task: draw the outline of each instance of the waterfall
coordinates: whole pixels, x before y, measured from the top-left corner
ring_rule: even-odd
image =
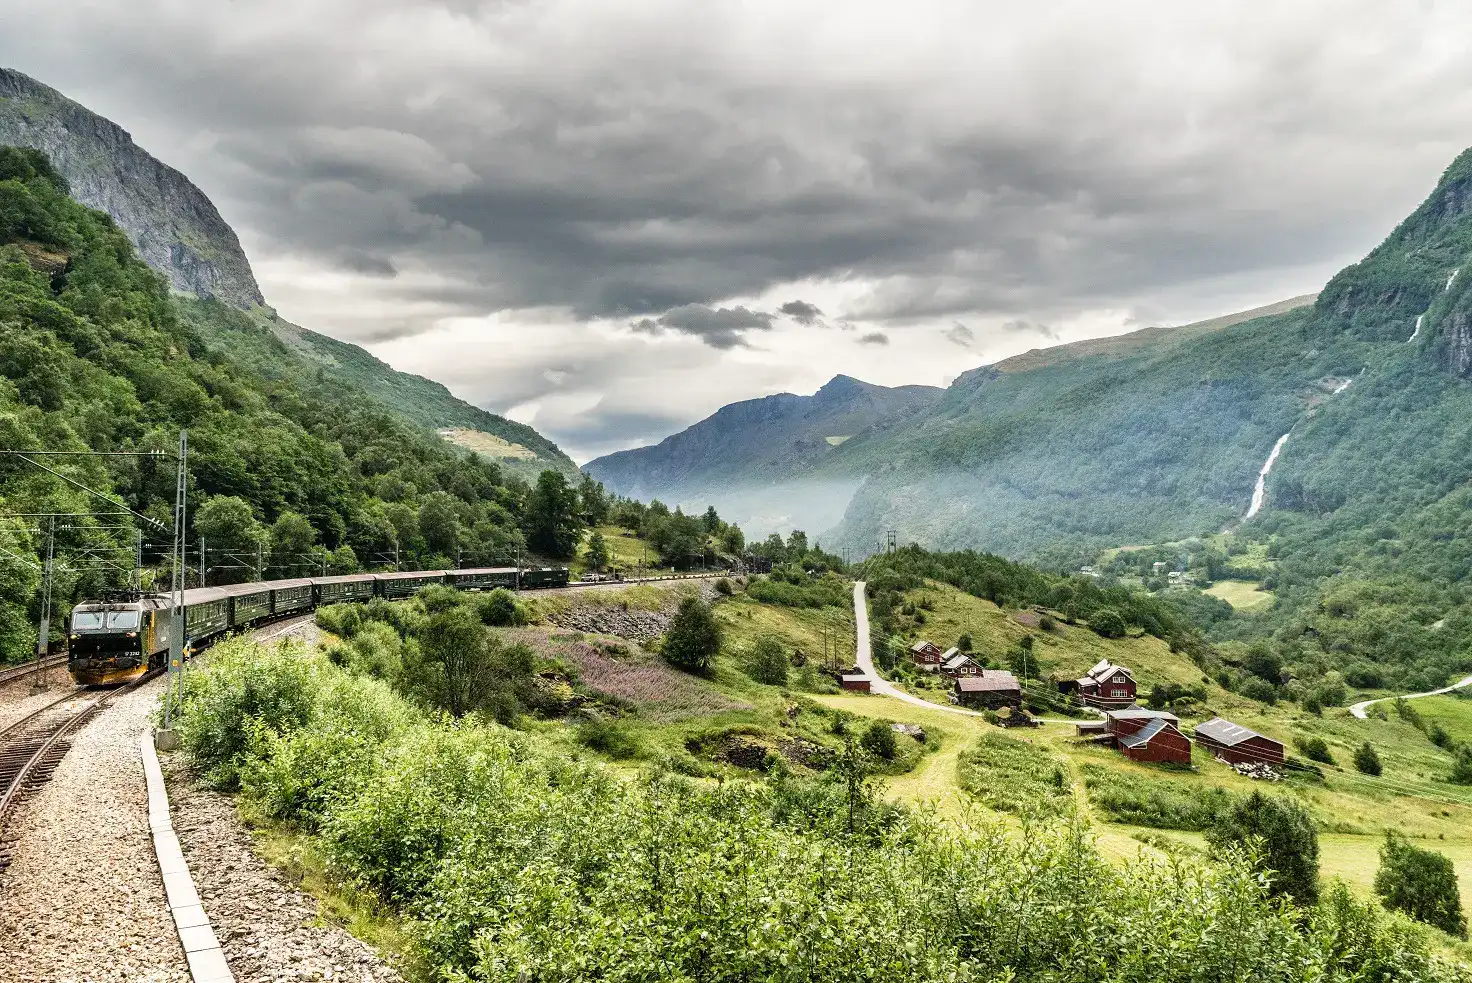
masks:
[[[1407,343],[1413,342],[1418,336],[1421,329],[1424,314],[1417,316],[1415,323],[1415,328],[1412,335],[1407,339]]]
[[[1249,508],[1243,519],[1249,519],[1259,512],[1265,502],[1265,482],[1283,447],[1289,437],[1289,433],[1285,433],[1277,440],[1264,464],[1260,470],[1253,492]]]
[[[1337,395],[1348,389],[1354,380],[1351,378],[1336,386],[1330,395]]]
[[[1449,291],[1455,279],[1459,272],[1459,267],[1458,269],[1454,269],[1446,281],[1445,290]]]

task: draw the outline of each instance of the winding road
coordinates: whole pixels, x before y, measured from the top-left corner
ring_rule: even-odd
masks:
[[[1399,696],[1385,697],[1365,701],[1352,705],[1349,709],[1351,714],[1358,719],[1367,719],[1367,708],[1378,703],[1389,702],[1399,699],[1414,699],[1431,696],[1448,694],[1456,690],[1472,686],[1472,676],[1468,676],[1460,681],[1442,688],[1426,692]]]

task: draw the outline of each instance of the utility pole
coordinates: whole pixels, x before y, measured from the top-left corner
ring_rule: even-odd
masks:
[[[134,573],[134,587],[141,591],[142,572],[143,560],[143,533],[140,527],[136,533],[136,547]]]
[[[202,588],[207,587],[205,539],[202,534],[199,538],[200,581],[198,585]]]
[[[44,589],[42,612],[37,641],[38,658],[44,658],[49,652],[49,626],[51,614],[54,573],[54,554],[55,516],[48,517],[47,538],[47,550],[43,573]]]
[[[256,580],[260,581],[264,580],[263,556],[263,545],[258,541],[256,548]]]
[[[182,693],[182,676],[185,639],[184,608],[184,571],[186,544],[187,431],[181,429],[176,472],[176,498],[174,512],[174,531],[172,555],[170,638],[168,669],[169,681],[165,703],[165,729],[171,729],[174,709],[173,693],[177,685]]]

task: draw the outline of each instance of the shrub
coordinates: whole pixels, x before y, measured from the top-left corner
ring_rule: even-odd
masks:
[[[881,720],[874,720],[868,725],[861,738],[861,744],[865,751],[878,758],[889,761],[894,759],[898,749],[894,731],[888,722]]]
[[[1334,765],[1335,761],[1326,742],[1321,737],[1313,736],[1297,740],[1298,747],[1310,760],[1327,764]]]
[[[1318,841],[1312,818],[1298,802],[1283,796],[1268,796],[1254,791],[1228,808],[1207,831],[1207,839],[1218,852],[1227,848],[1244,849],[1249,853],[1256,869],[1272,874],[1270,894],[1288,896],[1301,905],[1311,905],[1318,899]]]
[[[966,653],[970,653],[973,648],[973,641],[972,636],[968,633],[964,633],[959,636],[956,645],[957,649],[961,652]]]
[[[1051,632],[1055,630],[1057,626],[1056,620],[1051,615],[1045,614],[1040,617],[1039,625],[1040,629],[1045,632]]]
[[[1452,861],[1442,854],[1414,846],[1393,831],[1387,831],[1374,884],[1375,890],[1387,908],[1402,911],[1414,919],[1434,926],[1451,935],[1463,939],[1467,938],[1467,927],[1462,908],[1457,876]]]
[[[315,623],[325,631],[344,639],[351,639],[363,621],[362,606],[355,604],[334,604],[321,607],[316,612]]]
[[[1472,746],[1463,745],[1457,749],[1452,769],[1448,779],[1452,783],[1460,785],[1472,785]]]
[[[1369,742],[1365,742],[1354,753],[1353,762],[1357,770],[1367,775],[1379,777],[1382,773],[1382,763],[1376,750]]]
[[[616,760],[627,760],[638,756],[642,748],[639,738],[626,726],[614,720],[594,719],[586,722],[579,727],[577,736],[580,744]]]
[[[1099,608],[1090,615],[1088,619],[1089,627],[1097,634],[1105,638],[1116,638],[1123,637],[1127,631],[1126,622],[1119,612],[1111,608]]]
[[[1270,705],[1275,705],[1278,697],[1278,690],[1273,684],[1258,676],[1253,675],[1247,677],[1241,684],[1239,691],[1242,696]]]
[[[717,593],[725,596],[730,596],[734,593],[734,589],[731,580],[725,577],[720,577],[715,584],[715,589]]]
[[[711,659],[719,652],[722,642],[722,633],[708,606],[696,598],[687,597],[682,602],[666,634],[662,651],[664,656],[672,665],[690,671],[703,673],[709,670]]]
[[[790,665],[788,656],[780,639],[770,635],[763,635],[757,639],[746,659],[745,671],[755,681],[769,685],[786,686]]]
[[[485,625],[497,627],[507,627],[525,624],[527,620],[523,610],[516,600],[512,592],[504,588],[496,588],[477,599],[475,605],[478,616]]]

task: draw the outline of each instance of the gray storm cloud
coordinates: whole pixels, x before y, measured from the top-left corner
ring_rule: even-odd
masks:
[[[833,325],[907,341],[907,346],[849,345],[884,369],[903,347],[950,376],[962,351],[994,357],[1107,311],[1157,310],[1176,323],[1315,289],[1411,209],[1468,138],[1463,121],[1472,116],[1472,61],[1433,40],[1466,36],[1472,13],[1458,4],[1389,5],[1362,0],[1259,6],[1250,19],[1229,8],[1070,0],[1046,6],[920,0],[909,5],[762,0],[745,3],[415,0],[259,0],[250,4],[149,0],[97,5],[8,0],[0,58],[126,126],[140,143],[199,182],[242,234],[269,297],[295,319],[352,341],[430,338],[448,321],[499,316],[525,324],[617,322],[624,344],[654,349],[653,334],[695,336],[755,395],[775,376],[752,369],[752,347]],[[608,374],[600,384],[629,422],[669,418],[671,406],[632,405],[652,392]],[[415,366],[439,378],[472,373],[450,346]],[[332,272],[362,279],[332,304],[312,301]],[[542,397],[568,393],[580,375],[556,381],[527,365]],[[491,355],[475,377],[523,390]],[[671,375],[657,391],[697,396],[709,387]],[[812,285],[842,285],[842,299]]]

